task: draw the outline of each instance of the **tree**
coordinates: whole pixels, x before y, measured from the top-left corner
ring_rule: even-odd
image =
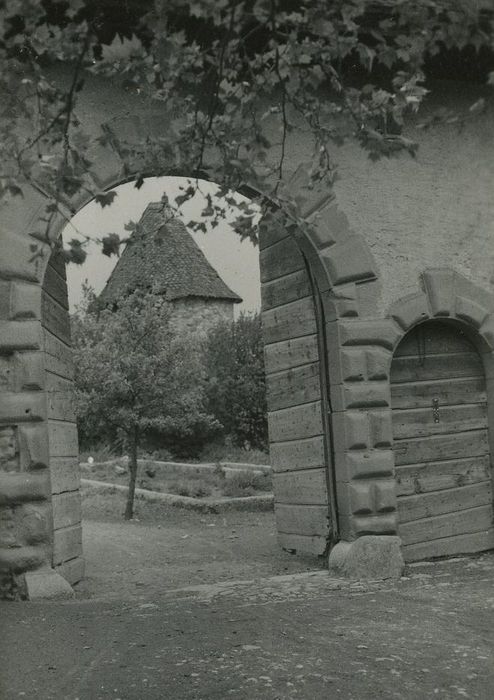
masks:
[[[74,325],[76,403],[78,418],[84,421],[86,430],[93,430],[97,433],[109,426],[124,433],[129,447],[129,488],[125,513],[126,520],[132,518],[138,463],[138,455],[143,438],[149,431],[157,430],[164,434],[176,434],[179,430],[193,432],[200,425],[214,431],[217,422],[205,411],[201,369],[191,343],[178,340],[170,330],[170,306],[162,297],[149,292],[136,291],[119,301],[117,309],[84,314]]]
[[[242,446],[246,443],[255,448],[267,449],[267,409],[261,320],[259,314],[249,315],[243,314],[236,321],[220,323],[211,330],[208,336],[205,358],[207,385],[206,393],[210,412],[214,415],[223,426],[225,433],[232,438],[235,443]]]
[[[144,93],[162,109],[170,128],[156,140],[145,133],[140,143],[127,143],[107,124],[103,124],[100,143],[116,151],[130,174],[136,160],[143,165],[135,180],[138,188],[146,172],[161,175],[189,174],[219,183],[218,198],[209,197],[203,215],[217,220],[228,206],[237,206],[231,192],[247,184],[266,211],[275,204],[288,226],[305,227],[303,203],[312,187],[330,188],[335,174],[331,147],[353,137],[375,158],[416,151],[417,145],[406,134],[406,115],[417,111],[428,91],[427,80],[438,54],[446,55],[451,71],[468,62],[475,64],[483,80],[492,79],[493,17],[491,3],[466,0],[125,0],[9,0],[0,7],[0,42],[3,158],[0,174],[0,196],[21,196],[27,183],[48,196],[44,230],[35,233],[49,238],[57,218],[70,208],[72,200],[80,191],[90,192],[103,207],[111,202],[116,193],[99,191],[88,149],[91,141],[77,117],[77,104],[88,72],[103,74],[129,91]],[[285,161],[287,142],[298,130],[312,135],[313,151],[300,166],[300,177],[292,180]],[[241,203],[237,225],[240,234],[255,237],[252,207]],[[72,66],[67,88],[52,79],[50,70],[57,62]],[[443,113],[436,118],[459,121],[473,117],[483,104],[479,99],[465,115]],[[80,264],[85,254],[79,241],[71,241],[66,257]],[[116,235],[103,241],[105,254],[117,253],[121,242]],[[178,206],[196,191],[193,183],[172,204]],[[205,228],[200,219],[193,224]]]

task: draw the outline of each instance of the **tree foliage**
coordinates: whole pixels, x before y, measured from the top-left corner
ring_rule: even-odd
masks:
[[[236,445],[266,449],[268,441],[267,430],[267,409],[262,336],[260,315],[242,315],[232,323],[222,322],[209,332],[205,356],[207,383],[206,391],[209,410],[222,425],[225,433]]]
[[[427,93],[426,78],[428,67],[439,52],[461,52],[474,57],[493,48],[493,14],[479,10],[480,3],[462,0],[232,0],[9,0],[0,7],[0,88],[3,94],[1,134],[4,150],[0,175],[0,194],[5,197],[20,196],[27,183],[49,196],[43,233],[48,237],[57,217],[70,210],[73,197],[83,191],[93,196],[103,207],[110,204],[115,193],[100,191],[90,150],[92,142],[78,118],[77,106],[88,72],[104,75],[130,93],[148,96],[163,112],[168,128],[159,137],[151,138],[144,128],[141,142],[126,142],[109,123],[103,124],[99,144],[114,150],[124,163],[124,171],[141,185],[146,174],[197,176],[220,184],[219,198],[209,197],[203,215],[220,218],[226,206],[236,206],[231,192],[248,184],[265,205],[275,202],[291,225],[304,226],[303,201],[312,187],[330,187],[334,177],[333,146],[353,137],[374,159],[406,151],[413,155],[418,145],[406,135],[406,114],[418,110]],[[313,146],[294,186],[286,161],[287,143],[299,131],[311,135]],[[252,210],[244,202],[239,212],[238,227],[241,235],[255,236]],[[68,84],[64,86],[53,78],[52,68],[58,64],[70,67]],[[67,256],[78,263],[85,255],[79,243],[71,241]],[[193,184],[179,196],[176,206],[195,194]],[[118,246],[115,240],[106,243],[105,252],[117,252]],[[479,101],[468,116],[482,106]]]
[[[122,432],[128,438],[130,477],[126,517],[132,517],[138,452],[145,436],[151,432],[156,432],[172,441],[214,433],[218,426],[213,417],[206,411],[201,368],[198,357],[188,341],[177,339],[170,329],[170,308],[160,295],[136,291],[121,300],[115,310],[105,309],[96,313],[88,311],[77,316],[74,325],[76,404],[78,419],[86,434],[101,435],[110,430]]]

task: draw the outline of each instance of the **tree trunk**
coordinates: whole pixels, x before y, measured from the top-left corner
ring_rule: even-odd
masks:
[[[126,507],[124,517],[127,520],[132,519],[133,515],[136,481],[138,466],[137,460],[138,450],[138,433],[137,429],[134,429],[131,439],[129,462],[129,486]]]

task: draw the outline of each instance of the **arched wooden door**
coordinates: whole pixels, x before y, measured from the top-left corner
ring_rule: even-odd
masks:
[[[405,561],[485,550],[494,547],[491,459],[488,436],[486,381],[481,357],[472,343],[455,325],[439,321],[427,321],[410,331],[396,349],[391,368],[391,389],[399,528]]]

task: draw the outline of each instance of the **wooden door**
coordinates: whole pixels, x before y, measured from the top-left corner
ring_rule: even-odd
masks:
[[[391,391],[398,505],[399,533],[402,539],[404,559],[408,561],[485,550],[494,546],[493,511],[491,464],[488,434],[486,383],[482,361],[474,346],[457,327],[446,322],[432,321],[418,326],[405,337],[396,350],[391,367]]]

